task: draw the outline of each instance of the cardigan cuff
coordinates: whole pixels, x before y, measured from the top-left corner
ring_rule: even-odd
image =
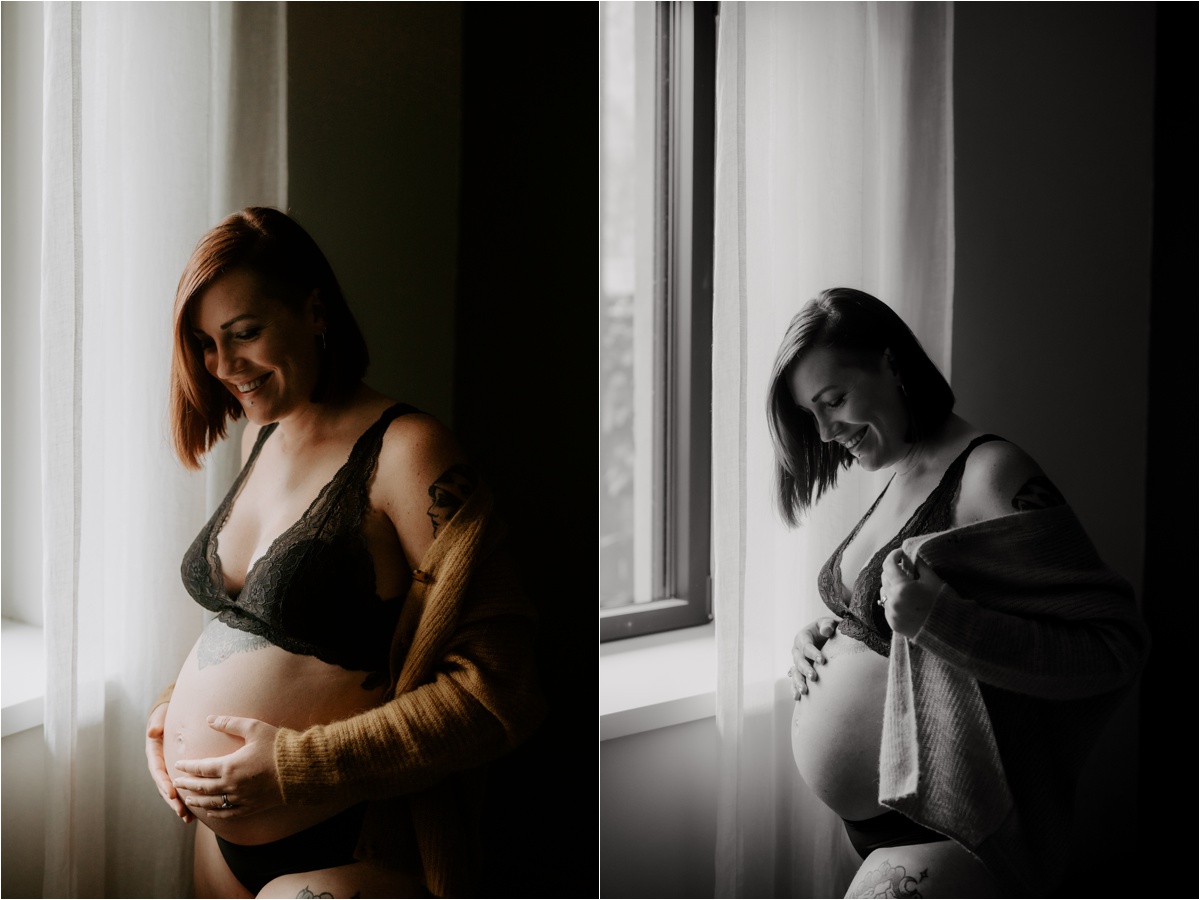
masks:
[[[320,802],[328,798],[329,789],[337,785],[338,777],[333,754],[323,727],[316,725],[303,732],[281,727],[276,734],[274,750],[277,777],[284,803],[300,805]]]

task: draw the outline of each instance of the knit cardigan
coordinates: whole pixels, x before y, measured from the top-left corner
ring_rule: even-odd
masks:
[[[416,570],[391,646],[389,688],[382,705],[347,719],[298,731],[281,727],[275,739],[275,761],[284,804],[304,805],[336,800],[370,801],[357,856],[403,866],[410,861],[414,835],[425,884],[435,896],[461,896],[476,890],[476,837],[482,767],[524,740],[544,718],[544,703],[536,682],[533,643],[534,613],[501,549],[502,528],[492,517],[492,495],[482,484],[437,536]]]
[[[880,802],[965,846],[1011,893],[1044,895],[1062,878],[1079,772],[1099,732],[1144,665],[1150,638],[1137,610],[1131,586],[1103,564],[1069,506],[1019,513],[904,541],[905,554],[923,559],[945,582],[919,632],[912,639],[893,633],[880,760]]]

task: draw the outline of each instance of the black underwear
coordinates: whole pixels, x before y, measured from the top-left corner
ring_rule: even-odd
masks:
[[[879,848],[910,845],[950,840],[946,836],[926,828],[918,824],[895,810],[890,810],[884,813],[866,820],[855,821],[843,819],[847,833],[857,852],[864,859],[874,850]]]
[[[353,863],[366,808],[365,803],[361,803],[309,828],[276,841],[259,845],[240,845],[231,843],[217,836],[216,840],[226,864],[240,883],[256,896],[268,882],[281,875],[319,870]]]

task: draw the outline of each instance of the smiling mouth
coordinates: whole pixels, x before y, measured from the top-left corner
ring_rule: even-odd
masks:
[[[865,437],[868,429],[865,427],[854,437],[847,441],[843,442],[843,446],[847,451],[851,451],[855,450]]]
[[[239,393],[244,394],[251,392],[261,386],[269,377],[269,373],[244,384],[236,385],[236,388]]]

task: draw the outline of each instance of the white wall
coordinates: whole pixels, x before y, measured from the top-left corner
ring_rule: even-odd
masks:
[[[39,726],[3,738],[0,793],[4,797],[0,825],[3,835],[0,869],[0,895],[7,897],[21,897],[34,898],[42,896],[45,835],[44,795],[45,791],[43,728]]]
[[[956,278],[951,379],[962,416],[1021,445],[1035,457],[1077,510],[1103,557],[1140,591],[1143,558],[1147,359],[1150,294],[1153,8],[1151,4],[981,4],[955,7]],[[715,824],[698,813],[715,807],[716,757],[709,754],[716,723],[709,720],[601,744],[602,896],[711,896]],[[1132,697],[1109,726],[1083,777],[1074,877],[1081,896],[1112,896],[1096,860],[1117,859],[1136,813],[1137,711]]]
[[[715,719],[711,718],[605,741],[601,746],[601,895],[607,898],[634,897],[713,897],[715,881],[713,858],[717,818],[717,735]]]

